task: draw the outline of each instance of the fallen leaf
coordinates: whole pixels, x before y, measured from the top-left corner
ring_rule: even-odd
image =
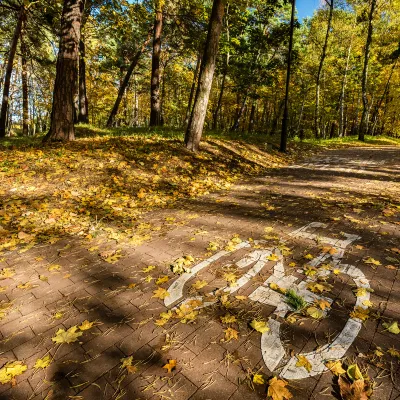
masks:
[[[220,318],[222,322],[223,323],[224,323],[228,324],[233,323],[237,321],[236,317],[228,313],[228,314],[224,315],[226,316],[220,317]]]
[[[0,383],[2,384],[6,384],[11,382],[15,382],[15,377],[19,375],[20,375],[27,370],[27,365],[26,365],[21,361],[10,361],[12,362],[8,362],[1,368],[0,369]]]
[[[193,288],[197,290],[199,290],[206,286],[207,286],[208,282],[206,281],[201,281],[199,280],[197,281],[193,284],[192,285]]]
[[[331,307],[330,303],[327,300],[321,299],[317,300],[315,300],[314,303],[316,305],[322,310],[324,310]]]
[[[372,394],[372,390],[367,383],[363,379],[357,380],[351,383],[345,378],[339,375],[338,383],[339,385],[341,398],[344,400],[367,400]]]
[[[259,374],[254,374],[253,379],[252,378],[253,383],[261,385],[265,384],[265,381],[263,375]]]
[[[369,257],[364,259],[364,263],[368,264],[372,264],[377,266],[381,265],[381,262],[380,261],[373,258],[371,257]]]
[[[323,312],[319,309],[315,307],[310,307],[306,309],[306,313],[310,316],[315,319],[319,319],[323,317]]]
[[[347,375],[353,382],[357,380],[361,380],[364,379],[362,374],[357,364],[351,364],[347,369]]]
[[[155,269],[156,267],[151,265],[150,266],[142,268],[142,272],[147,273],[148,273]]]
[[[225,336],[225,340],[229,342],[230,341],[233,339],[238,340],[238,331],[230,327],[225,330],[224,329]]]
[[[56,333],[56,336],[52,338],[53,342],[62,344],[63,343],[72,343],[77,341],[78,339],[83,333],[79,331],[77,333],[78,327],[76,326],[71,326],[66,332],[65,330],[60,328]]]
[[[354,308],[354,309],[350,314],[351,318],[355,318],[365,321],[369,318],[369,309],[365,309],[359,306],[358,306]]]
[[[151,297],[155,298],[164,299],[169,296],[170,296],[170,293],[165,289],[161,287],[160,286],[157,290],[153,291],[154,295]]]
[[[391,323],[383,323],[383,327],[386,328],[387,331],[393,334],[397,334],[396,335],[400,333],[400,329],[397,321],[395,321]]]
[[[94,324],[94,322],[89,322],[88,320],[84,320],[86,321],[83,321],[81,325],[79,327],[80,330],[83,331],[88,330],[92,328]]]
[[[156,282],[156,285],[160,285],[164,283],[168,282],[169,278],[168,276],[164,275],[165,276],[161,276],[156,280],[155,284]]]
[[[292,398],[293,397],[289,390],[286,387],[288,383],[286,381],[276,378],[278,377],[274,377],[269,380],[269,383],[267,395],[273,399],[274,400],[288,400]]]
[[[15,274],[15,270],[11,268],[3,268],[0,272],[0,280],[2,280],[10,278],[14,276]]]
[[[50,364],[52,360],[51,356],[49,355],[47,355],[42,358],[37,359],[34,365],[34,368],[37,369],[43,369],[47,368]]]
[[[268,325],[265,321],[257,320],[256,321],[255,319],[251,321],[250,326],[255,330],[263,334],[264,333],[269,331],[270,329]]]
[[[340,360],[336,360],[334,361],[330,361],[326,362],[326,366],[334,375],[338,376],[345,373],[346,371],[343,367],[341,362]]]
[[[168,373],[171,373],[173,369],[175,369],[177,365],[177,361],[172,359],[167,361],[169,362],[163,366],[164,367],[161,367],[166,369]]]
[[[296,363],[296,367],[303,367],[309,372],[311,372],[312,368],[312,365],[308,359],[303,355],[298,355],[296,356],[298,360]]]

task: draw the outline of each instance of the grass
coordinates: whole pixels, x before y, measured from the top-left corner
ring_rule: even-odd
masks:
[[[289,289],[285,294],[285,300],[288,305],[295,311],[300,311],[304,309],[307,305],[307,303],[304,298],[296,293],[293,289]]]

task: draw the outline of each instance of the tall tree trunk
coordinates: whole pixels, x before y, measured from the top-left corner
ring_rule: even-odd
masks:
[[[64,0],[61,23],[61,31],[59,51],[57,60],[56,71],[56,76],[53,94],[53,101],[49,131],[43,141],[70,141],[75,139],[74,118],[74,101],[76,94],[78,74],[79,46],[82,14],[84,6],[84,0]]]
[[[314,120],[314,127],[315,137],[318,138],[320,137],[320,82],[324,63],[326,56],[328,43],[330,32],[333,13],[334,5],[334,0],[330,0],[329,7],[329,14],[327,24],[327,28],[325,38],[318,70],[317,74],[316,87],[316,100]]]
[[[352,43],[350,43],[347,53],[346,64],[342,83],[340,100],[339,109],[339,137],[343,137],[344,135],[344,105],[345,93],[347,81],[347,76],[349,68],[350,57],[351,53]]]
[[[290,33],[288,55],[287,62],[286,85],[285,91],[284,110],[283,115],[281,136],[280,145],[280,152],[286,152],[287,148],[288,127],[289,117],[289,94],[291,71],[292,56],[293,40],[294,29],[295,7],[295,0],[292,0],[291,20],[290,25]],[[330,1],[333,2],[333,0]]]
[[[218,119],[219,113],[221,109],[222,105],[222,101],[225,89],[225,85],[226,79],[228,73],[230,58],[229,45],[228,50],[226,56],[225,66],[219,95],[218,99],[217,106],[213,114],[213,125],[212,129],[215,130],[217,129]],[[225,18],[226,34],[228,45],[230,42],[230,38],[229,15],[229,2],[226,6]]]
[[[222,79],[220,91],[216,108],[213,114],[213,125],[212,129],[215,130],[217,129],[219,112],[220,112],[222,105],[222,101],[224,93],[225,88],[225,84],[227,73],[227,67],[224,71],[223,77]]]
[[[86,84],[86,73],[85,50],[85,42],[82,36],[79,43],[79,107],[78,122],[83,123],[89,123],[88,108],[88,102]]]
[[[140,50],[138,50],[134,57],[122,82],[119,89],[118,93],[117,98],[114,105],[107,122],[107,127],[112,127],[114,123],[120,104],[132,74],[134,70],[137,65],[142,54],[146,48],[150,40],[150,36],[148,36],[146,40],[143,44]]]
[[[255,119],[256,107],[257,101],[255,100],[253,100],[252,103],[250,114],[248,129],[249,132],[253,132],[255,123]]]
[[[7,130],[7,117],[9,102],[9,96],[11,77],[13,68],[13,64],[17,47],[19,37],[20,37],[22,26],[23,21],[25,17],[25,10],[24,6],[21,6],[16,26],[14,32],[10,47],[7,64],[3,87],[2,104],[0,114],[0,137],[5,137]]]
[[[231,131],[237,131],[239,128],[240,122],[242,117],[245,110],[247,98],[247,93],[245,93],[241,104],[240,108],[239,108],[235,118],[234,123],[231,128]]]
[[[362,94],[363,110],[361,120],[361,124],[359,130],[358,138],[360,141],[364,141],[366,132],[367,132],[369,111],[367,93],[368,69],[369,60],[370,56],[370,50],[372,42],[373,26],[373,21],[374,13],[376,5],[376,0],[371,0],[371,4],[368,17],[368,29],[366,42],[365,49],[364,60],[364,64],[362,78]]]
[[[186,128],[187,127],[191,113],[192,109],[192,104],[195,92],[198,77],[200,69],[201,63],[201,52],[199,51],[197,59],[196,67],[194,75],[190,93],[186,115],[184,124]]]
[[[25,25],[26,23],[24,19],[21,31],[21,61],[22,71],[21,76],[22,86],[23,108],[23,136],[29,136],[29,113],[28,90],[28,83],[27,56],[27,51],[24,34],[25,34]]]
[[[156,0],[156,9],[154,27],[153,45],[152,62],[151,89],[151,105],[150,122],[150,126],[157,126],[161,125],[161,114],[160,91],[160,68],[161,46],[161,39],[163,23],[163,15],[162,11],[164,0]]]
[[[185,136],[185,143],[187,148],[192,151],[196,152],[198,151],[204,125],[211,88],[214,74],[219,43],[223,20],[224,10],[226,0],[214,0],[210,18],[206,43],[201,68],[199,80],[194,105]]]
[[[374,133],[378,119],[378,114],[384,100],[389,90],[389,87],[392,76],[397,64],[397,58],[392,66],[392,67],[382,95],[380,99],[376,105],[373,112],[371,120],[372,122],[372,126],[370,130],[372,135],[374,135]]]

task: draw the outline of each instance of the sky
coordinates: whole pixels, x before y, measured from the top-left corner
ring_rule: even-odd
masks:
[[[318,8],[320,4],[320,0],[296,0],[296,6],[299,20],[301,21],[306,17],[311,17],[313,14],[314,10]]]

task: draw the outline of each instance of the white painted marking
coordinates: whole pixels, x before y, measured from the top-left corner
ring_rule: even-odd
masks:
[[[242,269],[254,264],[237,282],[235,286],[226,286],[220,289],[227,294],[232,294],[244,286],[253,278],[262,271],[268,261],[268,257],[272,254],[278,256],[272,275],[259,287],[248,296],[250,300],[255,301],[275,307],[274,314],[276,318],[269,318],[270,331],[261,335],[261,351],[266,366],[273,372],[280,364],[283,368],[279,376],[285,379],[302,379],[322,373],[327,369],[324,365],[326,361],[343,357],[360,331],[362,323],[359,319],[350,318],[343,329],[330,344],[324,346],[315,351],[303,354],[312,364],[312,369],[309,373],[304,367],[296,367],[297,357],[291,357],[285,365],[281,365],[286,353],[280,338],[280,323],[278,318],[283,318],[291,308],[286,302],[284,296],[269,287],[272,282],[285,289],[293,289],[309,303],[322,298],[331,304],[333,299],[313,293],[307,289],[307,285],[321,276],[330,275],[331,270],[321,270],[314,276],[297,283],[298,278],[292,275],[286,275],[281,251],[277,248],[263,250],[255,250],[237,262],[236,266]],[[318,228],[327,228],[326,224],[313,222],[289,234],[292,237],[296,237],[328,244],[336,250],[335,254],[322,253],[309,262],[309,265],[317,267],[323,263],[329,262],[333,267],[350,276],[358,288],[370,288],[369,283],[362,271],[351,265],[341,264],[345,249],[360,236],[343,233],[344,239],[331,238],[317,235],[314,231]],[[170,296],[165,299],[165,305],[169,306],[182,298],[185,284],[199,272],[210,265],[215,261],[233,252],[221,251],[192,268],[192,272],[181,275],[168,289]],[[356,305],[365,309],[363,302],[371,297],[368,289],[365,295],[357,297]],[[184,304],[192,300],[204,300],[200,295],[181,301],[177,306]],[[241,242],[234,251],[252,246],[247,242]],[[202,308],[215,304],[217,300],[203,302],[198,308]]]

